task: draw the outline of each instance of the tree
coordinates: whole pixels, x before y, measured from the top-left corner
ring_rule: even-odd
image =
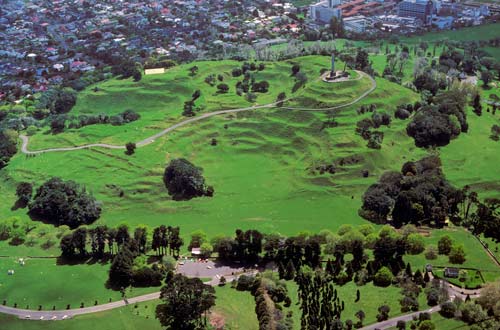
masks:
[[[481,291],[481,296],[477,299],[477,303],[481,305],[484,310],[491,311],[496,318],[500,318],[500,304],[498,303],[500,300],[500,281],[496,281],[485,284]]]
[[[464,263],[466,259],[465,257],[465,253],[463,245],[459,244],[453,244],[451,248],[448,256],[449,258],[449,262],[455,264],[462,264]]]
[[[330,30],[332,34],[334,37],[338,37],[340,38],[344,36],[344,31],[343,24],[341,19],[335,16],[333,16],[330,21]]]
[[[217,85],[218,93],[227,93],[229,90],[229,86],[227,84],[223,83]]]
[[[437,258],[437,250],[435,246],[434,245],[430,245],[426,248],[425,253],[425,258],[428,260],[433,260]]]
[[[355,65],[356,69],[362,70],[366,70],[369,66],[369,59],[368,54],[364,49],[358,48],[357,55],[356,53]]]
[[[482,70],[484,71],[481,71],[480,77],[483,82],[485,88],[489,87],[488,86],[488,85],[493,78],[493,76],[490,71],[486,70]]]
[[[285,98],[286,100],[286,96],[285,92],[281,92],[277,97],[276,102],[277,107],[282,107],[284,103]]]
[[[12,157],[16,154],[17,150],[17,144],[18,134],[16,131],[9,129],[0,130],[0,169],[6,166]]]
[[[294,64],[291,69],[292,73],[292,76],[296,76],[297,74],[300,70],[300,65],[298,64]]]
[[[387,320],[389,318],[390,308],[388,305],[383,305],[378,308],[377,321],[379,322]]]
[[[126,151],[124,152],[128,155],[131,155],[135,153],[136,145],[136,144],[132,142],[128,142],[125,147],[126,147]]]
[[[365,312],[362,310],[360,310],[356,312],[355,315],[359,320],[359,321],[356,326],[357,328],[361,328],[363,324],[363,322],[366,316]]]
[[[172,160],[166,168],[164,173],[163,180],[168,192],[174,200],[188,200],[195,197],[206,196],[213,196],[213,188],[205,186],[205,180],[202,174],[202,169],[195,166],[187,160],[182,158]]]
[[[176,274],[167,286],[162,287],[160,297],[163,303],[159,304],[156,308],[156,316],[162,325],[170,329],[189,330],[199,329],[202,325],[202,315],[215,305],[215,291],[213,287],[206,285],[198,278],[188,278],[180,274]]]
[[[388,268],[384,266],[378,270],[373,279],[374,284],[378,286],[386,287],[390,285],[391,284],[393,279],[393,275],[389,268]]]
[[[211,244],[206,242],[200,246],[200,248],[201,256],[205,258],[209,258],[211,255],[213,251],[213,248]]]
[[[487,319],[487,312],[482,309],[481,305],[477,304],[473,302],[466,302],[460,306],[461,316],[462,321],[463,321],[470,325],[473,324],[477,324],[475,323],[481,322]]]
[[[16,190],[16,195],[18,199],[18,203],[23,207],[25,207],[31,199],[33,191],[33,187],[31,183],[27,182],[21,182],[17,185]]]
[[[29,212],[33,217],[44,220],[57,226],[62,225],[67,225],[71,228],[75,228],[83,224],[90,224],[100,217],[101,207],[94,197],[83,188],[73,181],[64,181],[57,177],[53,177],[38,188],[32,202],[29,205]]]
[[[430,320],[425,320],[421,322],[418,327],[419,330],[434,330],[436,329],[434,323]]]
[[[448,301],[441,304],[441,308],[440,313],[443,317],[450,318],[454,318],[456,314],[457,310],[457,308],[456,304],[450,301]]]
[[[138,70],[135,70],[132,76],[134,81],[134,82],[138,82],[142,79],[142,75],[141,71],[137,69]]]
[[[481,116],[482,112],[482,108],[480,94],[478,93],[474,95],[473,101],[473,105],[472,103],[474,113],[479,116]]]
[[[123,246],[113,260],[109,272],[108,284],[112,287],[116,289],[124,288],[128,287],[131,283],[133,275],[133,260],[134,258],[132,253],[127,246]]]
[[[439,254],[446,255],[447,255],[450,253],[453,242],[449,235],[445,235],[441,237],[438,242],[438,250]]]
[[[289,260],[286,266],[284,277],[285,280],[290,280],[294,279],[296,270],[292,260]]]
[[[423,238],[420,234],[414,233],[415,234],[411,234],[406,237],[406,249],[410,254],[415,255],[419,254],[423,252],[425,248],[425,246]]]

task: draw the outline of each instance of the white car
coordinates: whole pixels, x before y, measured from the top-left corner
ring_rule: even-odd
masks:
[[[26,319],[30,319],[32,317],[30,315],[26,315],[25,317]]]
[[[64,320],[68,318],[68,315],[65,315],[61,318]]]
[[[57,316],[54,316],[50,319],[53,320],[57,320]]]
[[[40,320],[43,320],[44,318],[44,316],[40,316]]]

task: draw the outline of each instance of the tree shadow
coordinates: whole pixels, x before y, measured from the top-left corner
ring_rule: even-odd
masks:
[[[28,206],[28,202],[21,199],[18,199],[11,208],[11,211],[17,211],[15,210],[26,208]]]
[[[60,266],[64,266],[87,265],[93,265],[97,264],[104,265],[108,264],[112,259],[112,256],[108,254],[105,254],[102,258],[98,258],[90,256],[77,256],[73,258],[69,258],[62,256],[57,257],[56,264],[56,265]]]

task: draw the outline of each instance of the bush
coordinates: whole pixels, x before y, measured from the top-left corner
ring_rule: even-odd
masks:
[[[457,311],[457,307],[454,302],[448,301],[446,302],[444,302],[441,306],[440,314],[444,317],[448,318],[452,318],[456,316],[455,315]]]
[[[406,248],[410,255],[411,254],[416,255],[421,253],[424,251],[425,247],[424,241],[422,236],[419,234],[414,233],[407,236],[406,241]]]
[[[425,254],[425,258],[428,260],[433,260],[437,258],[437,250],[435,246],[433,245],[429,245],[426,249]]]
[[[445,235],[441,237],[438,242],[438,250],[439,254],[446,255],[447,255],[450,253],[453,242],[449,235]]]
[[[373,281],[376,286],[386,287],[390,285],[391,284],[394,277],[390,269],[384,266],[385,267],[380,268],[373,278]]]
[[[448,257],[449,257],[449,262],[455,264],[462,264],[464,263],[466,259],[465,257],[465,253],[463,245],[455,244],[451,247]]]

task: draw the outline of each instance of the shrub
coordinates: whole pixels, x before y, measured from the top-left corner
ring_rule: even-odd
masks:
[[[390,269],[384,266],[385,267],[380,268],[373,278],[373,281],[376,286],[386,287],[390,285],[391,284],[394,277]]]

